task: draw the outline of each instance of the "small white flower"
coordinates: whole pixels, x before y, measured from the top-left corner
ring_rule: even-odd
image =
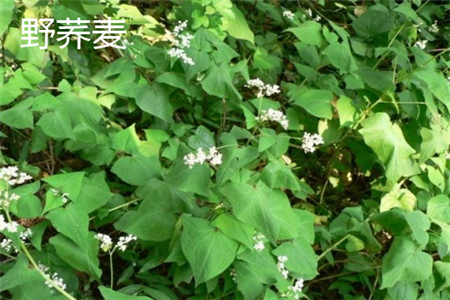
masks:
[[[97,233],[95,236],[95,238],[99,240],[101,243],[100,248],[104,251],[106,252],[111,249],[113,244],[110,236],[101,233]]]
[[[268,121],[273,122],[277,122],[286,130],[287,130],[289,123],[288,119],[287,118],[283,113],[281,110],[276,110],[271,108],[268,110],[261,110],[261,112],[260,116],[256,117],[255,119],[263,122]]]
[[[41,272],[44,273],[45,276],[49,279],[45,281],[45,285],[47,285],[51,290],[54,286],[51,284],[50,280],[61,289],[65,290],[67,287],[62,278],[60,278],[56,272],[51,275],[48,273],[50,269],[46,266],[42,264],[39,261],[38,267]]]
[[[428,28],[428,31],[434,33],[438,33],[439,31],[439,29],[437,25],[437,21],[433,21],[435,22]]]
[[[253,235],[253,239],[255,243],[253,247],[257,252],[260,252],[265,249],[265,245],[264,242],[265,236],[261,233],[257,233],[254,237]]]
[[[317,145],[324,144],[324,140],[323,139],[320,135],[316,134],[311,135],[310,133],[305,132],[303,137],[303,141],[302,148],[303,148],[305,153],[311,152],[311,153],[315,151],[315,146]]]
[[[5,209],[9,208],[11,202],[16,201],[18,201],[20,198],[21,197],[14,193],[10,194],[7,190],[5,191],[0,191],[0,208],[4,208]]]
[[[8,222],[6,222],[3,215],[0,215],[0,231],[6,230],[5,229],[11,233],[13,233],[17,232],[19,224],[18,223],[14,221]]]
[[[446,160],[447,159],[450,159],[450,152],[446,152],[444,156]]]
[[[246,87],[250,88],[254,87],[258,89],[258,93],[255,95],[259,98],[262,98],[264,95],[269,96],[274,95],[272,94],[280,93],[280,89],[278,85],[269,85],[264,84],[264,82],[258,78],[254,79],[249,80],[245,86]]]
[[[129,243],[134,240],[137,240],[137,237],[130,234],[130,235],[124,237],[120,237],[118,243],[117,242],[117,246],[121,251],[125,251],[127,247],[128,243]]]
[[[212,166],[216,166],[221,164],[222,162],[222,154],[218,152],[216,148],[214,147],[213,147],[209,149],[209,153],[207,155],[202,149],[202,148],[197,149],[197,153],[195,155],[194,153],[190,153],[184,156],[183,159],[186,165],[188,165],[190,169],[191,167],[192,169],[195,164],[202,164],[206,161],[208,161]]]
[[[288,257],[286,256],[279,256],[277,257],[278,261],[277,266],[278,270],[281,274],[283,278],[287,279],[288,277],[289,272],[290,271],[286,270],[284,263],[288,260]]]
[[[23,172],[18,173],[18,168],[15,166],[11,166],[7,167],[4,167],[0,169],[0,180],[4,180],[5,181],[11,186],[22,184],[26,181],[32,179],[32,177],[27,174]]]
[[[236,283],[237,282],[236,277],[236,272],[234,268],[230,269],[230,275],[233,281],[234,282]]]
[[[24,241],[31,238],[32,234],[32,230],[29,228],[27,228],[27,229],[20,233],[20,238],[23,242]]]
[[[10,252],[13,248],[15,253],[18,253],[18,249],[16,248],[12,242],[12,240],[6,238],[2,240],[0,244],[0,248],[4,249],[6,252]]]
[[[172,33],[169,32],[165,34],[172,43],[174,47],[168,51],[169,56],[181,59],[185,64],[192,65],[196,65],[192,58],[188,57],[184,49],[190,47],[190,43],[194,36],[188,33],[184,34],[181,34],[182,31],[187,28],[187,21],[178,21],[178,25],[174,29]]]
[[[283,12],[283,16],[287,18],[288,19],[293,20],[294,18],[294,13],[291,12],[293,11],[287,10]]]
[[[426,47],[427,42],[428,44],[428,40],[419,40],[415,42],[414,46],[419,48],[421,49],[425,49]]]

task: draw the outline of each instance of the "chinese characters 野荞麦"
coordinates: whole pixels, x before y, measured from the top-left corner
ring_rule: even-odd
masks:
[[[40,49],[47,49],[49,37],[52,39],[56,31],[48,28],[54,23],[54,19],[50,18],[44,18],[40,19],[32,18],[24,18],[22,21],[22,40],[24,40],[28,43],[20,45],[22,47],[32,47],[39,46]],[[93,43],[98,45],[93,47],[96,49],[111,47],[121,49],[125,49],[125,46],[116,44],[120,39],[122,34],[126,33],[124,26],[125,20],[112,20],[109,16],[107,20],[93,20],[95,30],[91,33],[100,35]],[[89,20],[82,20],[79,18],[76,20],[71,20],[68,18],[65,20],[57,20],[56,23],[61,24],[58,29],[56,36],[61,36],[55,40],[60,41],[64,39],[65,43],[59,47],[62,49],[67,46],[71,37],[76,37],[77,41],[77,49],[79,50],[81,46],[81,40],[89,41],[92,39],[86,36],[92,32],[85,31],[88,28]],[[37,33],[44,33],[44,46],[41,46],[36,42],[38,39]],[[41,27],[44,29],[37,29]]]

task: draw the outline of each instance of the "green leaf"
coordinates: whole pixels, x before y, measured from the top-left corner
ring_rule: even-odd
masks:
[[[6,31],[7,30],[9,25],[12,20],[15,10],[15,1],[13,0],[5,0],[1,2],[3,3],[0,7],[0,36],[4,36],[3,35]]]
[[[294,213],[296,214],[297,220],[297,227],[298,235],[297,240],[301,240],[309,244],[314,244],[315,232],[314,233],[315,226],[314,224],[316,216],[312,213],[306,210],[294,209]]]
[[[157,156],[147,157],[138,156],[136,157],[122,157],[117,160],[114,164],[111,170],[116,175],[125,182],[135,186],[143,185],[151,179],[155,178],[159,178],[161,174],[161,166]]]
[[[223,15],[222,20],[221,29],[228,32],[228,34],[235,38],[240,39],[246,40],[254,44],[254,35],[247,24],[246,19],[242,13],[234,4],[231,8],[232,15]]]
[[[365,38],[371,37],[378,34],[390,31],[394,27],[394,23],[392,17],[387,13],[381,11],[375,10],[369,10],[364,13],[351,24],[356,33],[361,36]]]
[[[428,200],[427,207],[427,215],[430,217],[431,221],[443,227],[447,226],[450,222],[450,199],[445,195],[438,195]]]
[[[152,180],[147,184],[153,188],[147,190],[152,193],[146,196],[135,212],[131,210],[125,213],[114,225],[116,229],[132,234],[143,240],[154,241],[163,241],[168,239],[172,236],[177,219],[174,215],[172,206],[175,201],[172,193],[168,187],[154,180]]]
[[[420,158],[419,163],[421,164],[436,154],[445,152],[448,149],[449,143],[448,139],[446,137],[444,132],[440,132],[435,130],[433,130],[426,128],[422,128],[420,131],[422,138],[422,142],[420,148]]]
[[[208,149],[214,147],[215,145],[213,134],[212,132],[205,127],[201,125],[196,129],[195,135],[190,136],[188,140],[188,144],[191,148],[196,150],[200,148],[202,148],[207,153]]]
[[[85,246],[89,242],[88,236],[89,218],[88,214],[83,211],[73,204],[69,203],[65,208],[58,208],[49,212],[46,216],[50,221],[57,231],[63,234],[69,238],[81,247]]]
[[[23,218],[34,218],[40,216],[42,211],[42,205],[40,199],[34,195],[40,188],[40,182],[37,181],[32,183],[24,185],[14,188],[12,192],[20,197],[19,201],[13,201],[10,205],[10,211],[18,217]]]
[[[82,245],[74,242],[66,236],[59,234],[50,238],[49,243],[55,247],[56,253],[58,256],[75,269],[82,271],[92,276],[97,280],[100,280],[102,272],[99,267],[99,261],[97,255],[98,255],[99,243],[94,237],[92,233],[91,233]],[[71,225],[76,227],[76,224]]]
[[[316,117],[321,118],[331,119],[333,115],[332,106],[331,102],[333,101],[334,97],[332,92],[327,90],[309,90],[307,91],[300,91],[293,94],[290,100],[294,102],[294,104],[299,106],[305,109],[309,113]]]
[[[342,96],[338,99],[337,103],[337,107],[336,108],[338,112],[340,124],[339,128],[350,127],[354,124],[357,115],[355,106],[353,101],[350,97]]]
[[[68,194],[68,198],[72,200],[76,200],[81,192],[82,184],[85,172],[70,172],[72,173],[53,175],[42,179],[42,181],[46,182],[56,189]]]
[[[299,27],[291,28],[287,29],[286,31],[292,32],[299,40],[309,45],[317,46],[321,46],[323,42],[323,40],[321,32],[321,25],[317,22],[311,21],[307,21],[309,22],[302,23]]]
[[[252,249],[254,241],[253,240],[253,231],[254,231],[252,227],[246,224],[239,221],[233,217],[227,214],[221,214],[210,224],[217,228],[219,228],[224,235],[245,245],[247,248]]]
[[[276,256],[287,256],[288,258],[285,264],[286,268],[290,271],[296,273],[296,276],[306,279],[312,279],[318,274],[317,269],[317,257],[312,247],[307,243],[300,240],[296,239],[292,242],[284,242],[274,250],[271,252]]]
[[[32,282],[38,280],[43,281],[43,277],[39,273],[37,270],[31,269],[28,267],[29,263],[25,255],[21,254],[18,257],[18,258],[13,267],[0,277],[0,292],[19,286],[28,282]]]
[[[218,66],[214,63],[212,63],[205,76],[201,83],[202,88],[209,94],[216,97],[229,99],[236,100],[240,100],[241,96],[234,86],[230,72],[230,68],[224,65]]]
[[[47,136],[57,139],[75,138],[75,137],[72,131],[72,127],[70,122],[70,118],[69,114],[64,111],[60,109],[57,109],[53,112],[49,112],[43,115],[35,125],[39,125]]]
[[[430,255],[420,250],[409,237],[401,236],[396,236],[388,252],[383,258],[382,273],[382,289],[392,287],[398,282],[402,282],[407,283],[426,280],[431,276],[433,259]]]
[[[130,125],[127,129],[119,131],[120,132],[115,133],[111,140],[112,140],[112,148],[117,151],[122,151],[128,154],[133,154],[134,151],[138,149],[141,143],[140,139],[136,133],[135,126],[135,124]]]
[[[167,122],[172,122],[173,108],[169,101],[169,94],[168,89],[165,85],[157,83],[153,83],[152,85],[144,85],[138,88],[136,92],[136,104],[144,111]]]
[[[28,128],[33,129],[34,127],[33,119],[33,115],[29,108],[23,107],[14,107],[5,111],[0,111],[0,122],[5,124],[13,128],[22,129]]]
[[[241,184],[231,183],[225,186],[222,191],[233,206],[233,211],[237,219],[253,226],[263,233],[267,238],[273,242],[283,239],[289,239],[297,236],[296,227],[296,217],[291,208],[286,195],[279,191],[269,189],[261,180],[255,187],[247,184]]]
[[[278,161],[273,161],[266,165],[261,174],[261,179],[270,189],[277,188],[287,188],[293,191],[297,191],[301,190],[300,184],[298,183],[298,179],[290,167],[283,163]]]
[[[119,299],[124,300],[150,300],[153,299],[146,296],[134,296],[125,294],[118,292],[115,291],[103,286],[100,286],[99,289],[101,294],[105,300],[115,300]]]
[[[267,249],[259,252],[248,250],[239,254],[238,258],[233,265],[236,271],[236,279],[239,291],[244,295],[245,299],[260,299],[260,296],[263,292],[264,285],[270,285],[282,279],[280,273],[277,269],[276,264],[273,257]]]
[[[81,209],[87,213],[90,213],[103,206],[112,198],[114,194],[110,192],[109,187],[105,180],[106,175],[107,174],[103,171],[96,173],[92,174],[87,178],[83,178],[81,191],[78,197],[73,202]]]
[[[210,167],[206,163],[202,164],[198,164],[194,165],[192,169],[182,161],[180,161],[171,167],[166,177],[166,182],[181,190],[181,191],[197,193],[197,194],[207,196],[210,194],[210,176],[211,178]]]
[[[370,217],[370,220],[380,225],[385,229],[390,231],[394,235],[398,235],[407,227],[407,223],[405,215],[405,211],[397,207],[382,213],[376,214]]]
[[[415,153],[414,149],[407,143],[399,126],[390,122],[389,116],[385,113],[377,113],[362,122],[363,129],[360,130],[366,144],[372,148],[386,168],[386,176],[390,184],[394,184],[401,176],[410,176],[415,174],[415,166],[411,155]]]
[[[411,282],[407,283],[403,282],[397,282],[394,286],[388,289],[388,294],[391,298],[392,299],[418,299],[418,285],[415,283]]]
[[[396,189],[385,195],[381,200],[380,208],[380,212],[387,211],[395,207],[399,207],[407,211],[413,211],[415,204],[417,200],[414,194],[409,191],[410,190],[404,189]]]
[[[183,224],[183,230],[181,236],[181,245],[183,252],[192,268],[197,286],[202,283],[217,276],[228,268],[234,260],[238,247],[238,243],[224,235],[221,231],[210,226],[207,220],[186,216],[182,218]]]
[[[428,244],[429,238],[427,231],[430,227],[430,221],[429,217],[420,210],[416,210],[406,214],[406,219],[412,231],[412,235],[413,239],[417,241],[421,245],[424,247]]]
[[[450,104],[448,100],[450,97],[450,86],[446,78],[442,74],[435,71],[429,70],[419,70],[412,75],[425,82],[428,87],[429,91],[442,103],[446,106],[449,111],[450,109]]]
[[[436,261],[434,263],[434,268],[436,272],[436,290],[438,291],[442,291],[449,288],[450,286],[450,262]]]
[[[332,65],[339,70],[340,74],[344,74],[353,72],[357,70],[358,66],[355,61],[352,55],[348,42],[338,43],[340,42],[332,42],[329,46],[322,51],[322,54],[326,56]]]

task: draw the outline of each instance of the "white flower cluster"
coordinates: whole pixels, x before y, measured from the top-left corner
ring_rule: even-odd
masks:
[[[39,262],[38,266],[41,272],[45,274],[52,282],[60,288],[64,290],[66,290],[67,287],[62,278],[58,277],[58,273],[56,273],[56,272],[50,275],[49,271],[49,267],[46,266],[40,263]],[[49,280],[46,280],[45,283],[49,288],[53,288],[54,287]]]
[[[290,271],[286,270],[284,263],[288,260],[288,257],[286,256],[279,256],[277,257],[278,261],[277,266],[279,272],[280,272],[283,277],[283,278],[287,279]]]
[[[434,33],[438,33],[439,31],[439,29],[437,25],[437,21],[433,21],[435,22],[429,27],[428,26],[428,31]]]
[[[18,223],[14,221],[8,222],[5,220],[3,215],[0,215],[0,231],[6,230],[12,233],[13,233],[17,232],[19,224]]]
[[[265,249],[265,246],[264,241],[265,237],[262,233],[258,233],[252,237],[255,243],[253,247],[257,252],[260,252]]]
[[[233,267],[231,270],[230,268],[230,275],[234,283],[235,282],[236,284],[236,271]]]
[[[428,44],[428,40],[419,40],[415,42],[414,47],[417,47],[421,49],[425,49],[426,47],[427,42]]]
[[[307,15],[315,21],[319,22],[321,19],[321,17],[319,16],[317,16],[313,18],[313,14],[311,9],[307,9],[306,11]]]
[[[122,251],[125,251],[129,243],[134,240],[137,240],[137,237],[130,234],[130,235],[123,237],[119,237],[119,240],[113,249],[113,247],[113,243],[111,237],[105,234],[99,233],[95,235],[95,238],[99,240],[101,243],[100,247],[103,251],[107,252],[108,251],[112,248],[112,252],[111,250],[110,253],[115,252],[113,251],[117,248]]]
[[[53,194],[53,196],[57,197],[61,196],[62,197],[62,201],[65,205],[68,201],[68,198],[66,198],[70,196],[69,195],[68,193],[62,193],[58,190],[56,189],[50,188],[50,190]]]
[[[294,299],[300,299],[300,293],[301,293],[304,286],[304,281],[302,278],[298,278],[300,279],[297,279],[294,285],[288,287],[289,291],[287,293],[283,293],[281,296],[285,298]]]
[[[323,139],[320,135],[316,134],[311,135],[310,133],[305,132],[303,137],[303,141],[302,148],[303,148],[305,153],[311,152],[311,153],[315,151],[315,146],[317,145],[324,144],[324,140]]]
[[[261,112],[260,116],[256,117],[255,119],[259,121],[268,121],[277,122],[286,130],[287,130],[289,123],[288,119],[287,118],[283,113],[281,110],[276,110],[271,108],[267,110],[261,110]]]
[[[178,20],[178,25],[174,29],[172,33],[173,38],[172,36],[171,40],[174,47],[168,51],[169,56],[179,58],[183,60],[183,62],[189,65],[195,65],[194,61],[189,57],[187,55],[184,49],[189,48],[190,46],[190,41],[195,37],[188,33],[182,35],[182,31],[187,27],[187,21],[182,22]]]
[[[12,193],[10,194],[7,190],[5,191],[0,191],[0,208],[8,209],[12,201],[16,201],[20,199],[20,198],[21,197],[16,194]]]
[[[20,239],[24,242],[28,239],[30,239],[32,235],[33,234],[31,229],[29,228],[26,229],[22,232],[20,234]]]
[[[0,180],[4,180],[5,181],[11,186],[22,184],[26,181],[32,179],[32,177],[27,174],[23,172],[18,172],[18,168],[15,166],[11,166],[7,167],[4,167],[0,169]]]
[[[285,18],[292,20],[294,19],[294,13],[291,12],[293,11],[287,10],[285,11],[283,11],[283,17],[287,17]]]
[[[258,93],[255,95],[259,98],[263,97],[264,95],[269,96],[274,95],[272,94],[280,93],[280,90],[278,85],[266,85],[263,81],[258,78],[254,79],[250,79],[245,86],[246,87],[251,88],[255,87],[258,89]]]
[[[214,166],[219,165],[222,163],[222,154],[214,147],[213,147],[209,149],[209,153],[207,155],[202,149],[202,148],[197,149],[197,153],[196,154],[192,153],[190,153],[184,156],[183,159],[186,165],[188,165],[190,169],[191,168],[197,163],[202,164],[206,161],[207,161],[212,165]]]
[[[12,242],[12,240],[6,238],[2,240],[0,244],[0,248],[4,249],[6,252],[10,252],[13,248],[15,253],[18,253],[18,250]]]

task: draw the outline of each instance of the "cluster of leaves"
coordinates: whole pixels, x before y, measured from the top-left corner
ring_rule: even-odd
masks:
[[[6,299],[276,299],[281,298],[342,299],[450,299],[450,172],[447,152],[450,142],[450,49],[449,4],[426,1],[371,1],[359,6],[356,1],[235,1],[224,0],[160,1],[83,0],[25,1],[2,0],[0,10],[1,60],[0,105],[1,165],[15,165],[34,177],[34,181],[14,188],[1,181],[0,189],[21,197],[0,213],[21,224],[17,233],[2,230],[1,237],[10,239],[18,253],[0,247],[0,296]],[[107,48],[96,50],[87,42],[79,51],[74,40],[63,50],[55,39],[47,49],[21,47],[21,18],[42,18],[91,20],[108,17],[127,20],[126,49]],[[174,42],[167,38],[172,28],[184,20],[193,39],[186,53],[194,62],[193,66],[167,54]],[[138,238],[124,251],[102,255],[97,232],[117,238],[130,233]],[[188,166],[183,158],[188,154],[216,147],[223,157],[220,165],[197,164]],[[259,96],[246,82],[255,78],[281,86],[281,93]],[[302,143],[304,133],[320,133],[325,143],[313,153],[305,153]],[[286,129],[276,122],[261,122],[261,114],[270,109],[284,112],[289,122]],[[39,261],[65,281],[64,290],[38,268]],[[29,227],[33,233],[28,243],[18,236]],[[296,279],[304,280],[303,291],[292,293]],[[280,268],[280,257],[288,258]]]

